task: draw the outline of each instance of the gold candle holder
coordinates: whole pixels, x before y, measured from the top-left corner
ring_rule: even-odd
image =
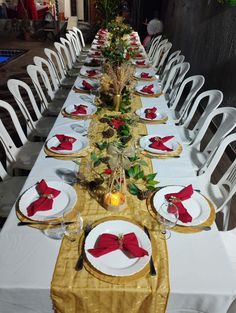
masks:
[[[113,97],[113,101],[114,107],[116,112],[119,112],[120,108],[120,105],[122,97],[120,94],[115,95]]]
[[[125,193],[124,193],[120,191],[115,191],[117,192],[108,192],[108,193],[104,195],[104,204],[107,210],[114,212],[119,212],[121,211],[127,206],[126,197]]]

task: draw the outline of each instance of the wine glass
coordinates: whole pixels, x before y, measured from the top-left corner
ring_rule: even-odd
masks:
[[[172,202],[170,201],[165,200],[162,204],[157,211],[157,219],[160,225],[161,238],[164,239],[168,239],[171,237],[171,233],[170,231],[177,223],[179,218],[179,214],[177,206]]]
[[[84,134],[87,130],[88,126],[88,124],[87,120],[82,120],[76,123],[71,124],[71,126],[70,126],[73,131],[80,134]]]
[[[83,220],[79,212],[74,218],[68,218],[68,214],[64,213],[63,216],[62,223],[64,230],[64,236],[71,242],[77,241],[76,240],[83,229]]]

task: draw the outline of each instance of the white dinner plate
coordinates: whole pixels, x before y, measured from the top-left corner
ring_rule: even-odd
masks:
[[[74,105],[70,105],[66,107],[65,108],[65,112],[69,114],[70,114],[75,111],[75,105],[83,105],[87,107],[86,110],[87,110],[87,114],[79,114],[75,116],[87,116],[93,114],[97,111],[97,107],[93,105],[87,103],[79,102],[79,103]]]
[[[94,87],[94,89],[98,89],[99,85],[99,82],[97,80],[85,79],[84,79],[85,81]],[[82,90],[86,90],[82,83],[84,81],[82,80],[77,83],[79,84],[76,84],[76,88],[78,88]]]
[[[77,200],[77,196],[76,192],[73,187],[61,181],[46,181],[48,186],[56,189],[62,191],[57,197],[53,199],[53,204],[51,210],[44,211],[40,211],[36,212],[32,217],[28,217],[27,210],[28,206],[39,198],[39,195],[36,189],[37,184],[31,187],[22,194],[19,201],[19,210],[23,215],[32,220],[37,221],[42,221],[51,219],[61,217],[64,212],[71,210],[74,206]]]
[[[149,146],[151,143],[150,139],[154,137],[158,137],[158,135],[148,135],[140,138],[140,147],[143,149],[152,153],[162,154],[166,154],[175,152],[179,146],[179,144],[176,139],[175,137],[164,143],[164,145],[173,150],[174,151],[166,151],[155,149]]]
[[[102,45],[98,45],[92,44],[91,49],[92,50],[97,51],[101,51],[102,49]]]
[[[86,256],[88,260],[96,269],[105,274],[115,276],[129,276],[134,274],[142,270],[149,261],[152,254],[152,249],[150,240],[142,229],[136,225],[130,222],[122,220],[113,220],[111,221],[103,222],[92,229],[85,241],[85,250]],[[140,246],[148,252],[148,256],[132,258],[130,258],[124,254],[121,250],[116,250],[109,253],[96,258],[91,255],[87,250],[93,248],[99,236],[104,233],[108,233],[116,235],[126,234],[132,232],[134,232],[138,240]]]
[[[72,146],[72,150],[54,150],[50,148],[55,147],[57,147],[60,143],[60,142],[55,135],[46,142],[46,147],[52,152],[60,154],[69,154],[78,152],[87,146],[87,142],[86,138],[74,133],[67,133],[63,135],[72,137],[76,139]]]
[[[146,70],[141,70],[141,68],[137,68],[135,73],[134,76],[136,78],[141,80],[144,79],[142,80],[154,79],[155,77],[155,71],[152,70],[154,69],[146,68],[144,69]],[[142,78],[141,75],[143,73],[145,73],[149,74],[150,77],[146,78]]]
[[[156,121],[161,120],[168,117],[167,116],[165,113],[159,113],[158,111],[158,107],[156,112],[155,112],[157,116],[155,117],[157,118],[151,119],[146,117],[145,114],[145,110],[148,109],[152,109],[155,106],[144,108],[143,108],[136,110],[136,114],[142,119],[149,121]]]
[[[92,78],[97,78],[101,76],[102,75],[101,71],[96,68],[98,67],[90,67],[82,66],[81,71],[80,69],[80,74],[89,78],[91,78],[88,73],[87,71],[93,70],[96,71],[96,75],[92,76]]]
[[[131,62],[135,65],[135,66],[144,68],[145,66],[148,67],[150,66],[150,64],[148,60],[145,60],[141,59],[139,60],[135,60]],[[143,62],[141,61],[145,61],[144,64],[139,64],[136,62]]]
[[[150,94],[143,91],[142,92],[143,87],[148,86],[152,84],[151,82],[146,83],[148,84],[142,84],[142,85],[140,84],[136,86],[136,92],[137,90],[140,94],[147,95],[156,95],[161,93],[161,86],[157,84],[153,84],[154,85],[152,89],[153,93]]]
[[[187,223],[183,223],[179,219],[177,223],[178,225],[191,226],[198,225],[206,221],[210,215],[210,207],[206,199],[199,192],[195,191],[194,190],[193,194],[190,199],[189,199],[182,201],[182,202],[184,206],[192,217],[192,221]],[[169,186],[162,188],[158,191],[155,194],[153,198],[153,205],[156,211],[157,210],[158,210],[165,201],[165,196],[166,194],[179,192],[179,191],[185,187],[182,186]],[[168,212],[163,210],[163,211],[159,212],[163,217],[171,221],[172,221],[172,216]]]

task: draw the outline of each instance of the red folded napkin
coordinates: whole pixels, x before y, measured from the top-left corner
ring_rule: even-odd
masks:
[[[84,89],[89,91],[90,90],[95,90],[94,86],[93,86],[89,83],[87,81],[83,80],[82,83],[82,84],[84,88]]]
[[[51,147],[52,150],[72,150],[73,144],[76,140],[74,137],[67,136],[62,134],[58,134],[54,136],[60,141],[60,144],[56,147]]]
[[[156,110],[157,112],[157,108],[154,107],[152,108],[145,109],[144,114],[145,112],[145,117],[151,119],[155,119],[157,117]]]
[[[87,73],[89,77],[93,77],[93,76],[97,75],[97,74],[96,70],[86,70],[86,74]]]
[[[134,232],[123,235],[122,237],[115,236],[117,235],[109,234],[105,233],[100,236],[97,241],[94,249],[88,249],[89,253],[90,253],[95,257],[99,257],[103,255],[119,249],[123,251],[124,252],[129,252],[131,255],[131,257],[142,257],[149,254],[148,253],[145,249],[144,249],[139,246],[138,241],[136,236]]]
[[[172,151],[174,150],[170,148],[163,144],[173,138],[175,137],[173,136],[167,136],[162,138],[160,137],[155,137],[148,139],[153,143],[149,145],[149,147],[160,150],[165,151]]]
[[[139,65],[145,65],[145,60],[141,60],[143,61],[136,61],[136,64]]]
[[[99,43],[97,44],[103,45],[105,43],[103,42],[105,41],[101,40],[96,41]]]
[[[140,78],[151,78],[152,76],[148,73],[142,72],[140,76],[142,77]]]
[[[132,47],[133,46],[137,46],[137,43],[135,42],[131,42]]]
[[[100,56],[102,54],[98,51],[96,51],[92,54],[95,56]]]
[[[193,221],[191,216],[186,209],[183,204],[182,201],[189,199],[193,194],[194,191],[192,185],[188,185],[188,186],[184,188],[180,191],[176,193],[174,193],[166,194],[165,197],[166,200],[171,202],[175,204],[175,205],[178,209],[179,216],[179,220],[185,223]],[[171,206],[170,204],[168,211],[171,213]]]
[[[75,111],[74,111],[70,114],[72,115],[87,114],[87,106],[85,105],[74,105]]]
[[[102,47],[99,45],[97,45],[96,49],[97,48],[99,51]]]
[[[154,91],[152,90],[154,86],[153,84],[152,84],[148,86],[144,86],[141,90],[142,92],[150,94],[154,94]]]
[[[40,198],[35,201],[28,206],[27,209],[27,213],[29,217],[33,216],[36,212],[41,211],[46,211],[52,209],[53,199],[57,197],[60,193],[60,191],[50,187],[48,187],[46,182],[42,179],[38,184],[36,188],[40,196]]]
[[[144,56],[140,53],[135,56],[139,58],[142,57]]]

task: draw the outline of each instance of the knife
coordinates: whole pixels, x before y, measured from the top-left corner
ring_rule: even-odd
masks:
[[[85,242],[88,235],[92,229],[91,225],[87,225],[85,228],[84,233],[84,238],[82,244],[82,248],[81,253],[79,257],[75,266],[75,270],[78,271],[82,270],[83,266],[83,263],[85,255],[85,251],[84,246],[85,248]]]
[[[17,226],[21,226],[34,225],[44,225],[59,226],[63,223],[61,222],[49,222],[41,221],[43,222],[39,221],[25,222],[22,221],[18,223]],[[62,224],[68,225],[74,223],[74,221],[69,221]]]
[[[151,256],[149,264],[150,264],[150,275],[152,276],[156,276],[156,271],[153,260],[153,257]],[[150,235],[148,230],[146,226],[144,226],[144,230],[148,237],[151,242],[151,240]]]

